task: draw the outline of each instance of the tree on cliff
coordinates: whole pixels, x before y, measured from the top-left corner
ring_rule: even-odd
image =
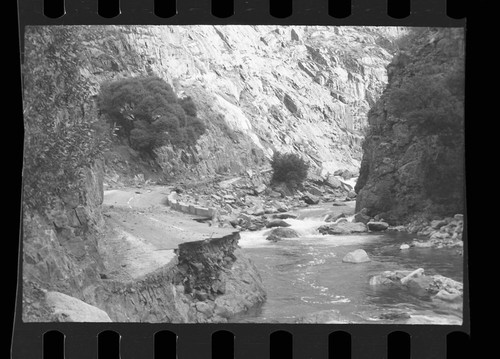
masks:
[[[291,153],[285,153],[275,152],[271,161],[271,165],[273,170],[272,181],[274,183],[285,183],[289,185],[293,188],[303,183],[307,176],[309,165],[302,158],[295,154]]]
[[[115,123],[119,130],[119,136],[126,139],[131,147],[142,152],[154,155],[154,149],[168,143],[181,147],[185,147],[194,144],[205,131],[205,124],[196,117],[197,111],[194,103],[190,97],[179,99],[169,84],[158,76],[127,78],[108,83],[102,84],[99,99],[99,106],[101,113],[106,114],[111,122]]]

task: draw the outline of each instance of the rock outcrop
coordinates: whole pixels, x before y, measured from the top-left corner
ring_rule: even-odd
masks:
[[[371,109],[368,116],[369,128],[363,147],[363,156],[359,177],[355,189],[357,193],[356,211],[366,208],[370,216],[380,215],[391,225],[406,223],[416,216],[442,217],[456,213],[463,213],[464,181],[463,153],[464,149],[463,129],[464,57],[464,29],[424,29],[412,34],[411,45],[394,58],[388,67],[389,83],[384,93]]]
[[[356,172],[360,162],[362,131],[366,125],[365,117],[369,107],[376,102],[387,82],[386,66],[392,57],[393,42],[404,30],[399,28],[270,26],[199,26],[103,26],[27,27],[25,56],[39,62],[35,67],[26,67],[27,72],[47,68],[44,74],[47,83],[54,82],[60,90],[77,86],[81,94],[63,104],[54,104],[63,118],[66,112],[81,116],[97,115],[96,99],[102,82],[128,77],[156,75],[170,82],[179,96],[190,96],[198,108],[198,116],[207,126],[207,132],[193,148],[182,150],[167,146],[158,151],[157,162],[166,177],[201,177],[221,173],[236,173],[261,166],[274,150],[295,152],[306,158],[317,172],[332,173],[339,169]],[[141,170],[132,163],[137,154],[121,150],[107,156],[107,177],[117,180],[122,174]],[[292,33],[301,34],[297,41]],[[40,86],[41,94],[48,89]]]

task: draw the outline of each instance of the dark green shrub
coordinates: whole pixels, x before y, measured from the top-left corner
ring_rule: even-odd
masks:
[[[309,165],[302,158],[295,154],[291,153],[283,153],[275,152],[271,161],[271,165],[273,170],[272,182],[275,183],[285,182],[293,188],[303,183],[307,176]]]
[[[160,78],[152,77],[122,79],[102,85],[99,100],[99,107],[102,113],[107,115],[110,121],[116,124],[119,129],[118,134],[123,138],[127,139],[130,146],[139,151],[153,155],[154,149],[169,143],[179,147],[185,147],[195,144],[198,139],[206,130],[204,123],[196,117],[196,108],[192,98],[179,99],[170,85]]]

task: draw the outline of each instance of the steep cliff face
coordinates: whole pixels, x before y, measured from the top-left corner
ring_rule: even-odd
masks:
[[[394,224],[407,221],[413,217],[447,216],[463,212],[464,186],[463,152],[464,148],[463,128],[464,62],[464,37],[462,29],[428,29],[415,32],[411,38],[410,45],[395,58],[388,67],[389,83],[384,93],[371,110],[368,117],[369,130],[363,146],[363,158],[356,188],[357,197],[356,210],[367,208],[371,215],[377,214]]]
[[[24,209],[23,217],[23,317],[24,321],[50,320],[50,314],[44,306],[44,291],[49,290],[70,293],[76,297],[82,298],[84,288],[101,283],[100,275],[104,270],[104,265],[98,249],[98,242],[103,223],[100,207],[102,202],[103,186],[103,174],[102,163],[96,163],[92,168],[86,169],[81,182],[70,192],[60,198],[53,198],[52,206],[44,212],[37,212]]]
[[[49,54],[58,61],[58,68],[54,68],[59,89],[77,86],[81,93],[78,98],[68,98],[64,105],[69,112],[82,112],[87,116],[97,116],[95,100],[102,82],[121,78],[156,74],[171,83],[178,94],[192,97],[198,109],[199,116],[207,125],[208,131],[193,148],[185,151],[165,146],[160,152],[158,162],[167,176],[184,175],[201,177],[221,173],[238,173],[247,168],[260,166],[276,149],[296,152],[308,159],[318,172],[333,172],[339,169],[357,169],[360,160],[362,132],[366,124],[366,113],[379,97],[387,80],[385,67],[391,58],[392,40],[404,31],[398,28],[330,27],[217,26],[97,27],[80,26],[61,28],[28,28],[26,43],[40,54]],[[63,76],[70,71],[75,74],[71,77]]]

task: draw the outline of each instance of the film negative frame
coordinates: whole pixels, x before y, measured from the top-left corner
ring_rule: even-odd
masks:
[[[177,358],[213,358],[212,335],[220,331],[230,331],[234,337],[234,358],[278,358],[277,353],[292,354],[294,359],[304,358],[331,358],[332,333],[345,332],[350,334],[352,359],[386,358],[388,351],[388,338],[391,333],[406,332],[411,340],[411,359],[451,358],[447,352],[447,336],[456,334],[455,344],[467,338],[470,333],[468,253],[467,231],[464,227],[464,308],[462,325],[436,325],[292,324],[213,324],[77,323],[23,323],[21,318],[22,256],[22,232],[20,238],[18,289],[12,347],[12,358],[42,358],[43,339],[44,333],[55,330],[64,334],[65,355],[69,358],[97,358],[99,333],[110,330],[119,333],[121,358],[154,358],[154,334],[165,330],[176,334]],[[224,18],[211,15],[211,0],[178,0],[175,16],[164,18],[154,15],[154,0],[120,0],[120,15],[109,19],[98,15],[98,0],[65,0],[65,15],[54,19],[44,16],[44,0],[18,0],[21,61],[23,57],[23,47],[24,27],[30,25],[191,25],[195,24],[288,25],[420,26],[465,27],[466,18],[455,19],[446,15],[446,0],[411,0],[411,15],[400,19],[387,15],[387,0],[352,0],[351,14],[343,19],[329,15],[329,3],[335,4],[335,0],[292,0],[292,15],[283,18],[271,16],[269,0],[234,0],[234,14]],[[278,347],[287,344],[286,340],[273,343],[270,334],[284,330],[293,336],[292,348]]]

